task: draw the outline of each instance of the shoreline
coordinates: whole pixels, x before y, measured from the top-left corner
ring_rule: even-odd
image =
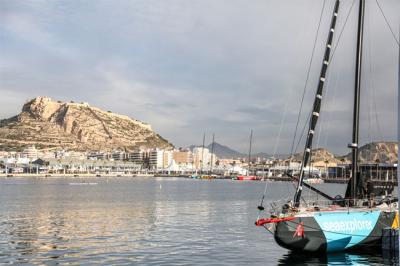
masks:
[[[141,175],[133,174],[0,174],[0,178],[95,178],[122,177],[138,177],[136,176],[145,177],[154,177],[154,175],[152,174],[139,174]]]
[[[186,175],[171,175],[149,174],[90,174],[92,173],[79,174],[32,174],[27,173],[21,174],[8,174],[0,173],[0,179],[15,178],[22,178],[45,179],[57,179],[68,178],[72,179],[93,178],[133,178],[137,177],[160,178],[178,178],[193,179]],[[234,180],[234,181],[247,183],[248,182],[295,182],[287,178],[277,177],[270,177],[263,180]],[[324,179],[321,184],[345,184],[349,181],[346,179]],[[230,178],[215,178],[211,179],[198,179],[201,180],[206,180],[210,181],[215,180],[233,180]],[[397,182],[395,182],[395,186],[397,186]]]

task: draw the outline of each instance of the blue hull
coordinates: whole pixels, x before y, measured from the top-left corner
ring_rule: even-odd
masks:
[[[308,215],[303,217],[300,214],[295,220],[283,222],[279,222],[276,226],[274,236],[277,243],[283,247],[293,251],[308,252],[341,252],[339,251],[362,249],[375,247],[381,245],[382,233],[382,229],[392,226],[396,216],[396,211],[387,212],[376,210],[374,211],[331,212],[317,212],[312,216]]]

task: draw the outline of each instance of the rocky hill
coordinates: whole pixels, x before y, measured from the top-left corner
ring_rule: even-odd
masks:
[[[337,157],[326,149],[322,148],[317,148],[319,149],[313,149],[312,151],[312,155],[311,160],[314,162],[323,162],[327,161],[330,163],[341,163],[340,158]],[[303,153],[298,153],[293,155],[293,161],[301,161],[303,156]]]
[[[0,121],[0,149],[19,148],[30,145],[35,145],[39,148],[59,148],[75,150],[103,150],[124,149],[129,151],[139,147],[152,148],[173,148],[172,144],[153,131],[150,125],[130,118],[126,116],[104,111],[98,108],[93,107],[86,103],[67,103],[53,100],[47,97],[38,97],[28,102],[24,105],[20,114],[14,117]]]
[[[374,163],[378,162],[383,163],[397,163],[398,159],[398,142],[373,142],[362,146],[359,150],[359,159],[361,163]],[[346,159],[351,160],[351,153],[345,156]]]
[[[373,142],[362,146],[359,149],[359,161],[362,163],[377,163],[375,162],[384,163],[397,163],[398,159],[398,146],[397,142]],[[351,163],[351,152],[343,156],[337,156],[331,153],[327,149],[322,148],[312,150],[312,160],[315,162],[323,161],[327,161],[330,163]],[[293,161],[302,161],[302,153],[298,153],[293,156]]]

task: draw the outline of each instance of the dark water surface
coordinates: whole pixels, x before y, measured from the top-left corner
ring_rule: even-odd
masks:
[[[54,265],[58,264],[85,265],[101,264],[132,265],[327,265],[379,265],[391,263],[391,259],[385,258],[381,255],[337,254],[316,258],[292,254],[276,245],[272,236],[263,229],[254,226],[260,197],[264,189],[264,182],[242,182],[226,180],[211,181],[176,178],[138,178],[82,179],[32,179],[14,178],[0,179],[0,264]],[[268,199],[278,199],[287,196],[292,187],[289,183],[273,182],[268,184]],[[325,190],[339,192],[343,191],[343,185],[323,185]],[[75,185],[69,183],[94,181],[98,185]]]

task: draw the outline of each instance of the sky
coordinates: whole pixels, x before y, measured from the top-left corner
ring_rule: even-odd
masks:
[[[54,1],[0,0],[0,118],[7,118],[19,113],[24,102],[37,96],[48,96],[56,100],[88,102],[93,106],[130,116],[151,124],[154,130],[178,147],[201,144],[203,133],[207,134],[207,143],[211,142],[211,134],[215,133],[215,141],[246,153],[250,129],[254,131],[254,152],[290,154],[297,119],[315,39],[316,43],[299,124],[302,129],[310,111],[316,88],[333,8],[334,0],[144,0]],[[366,6],[363,67],[360,143],[397,139],[398,48],[400,17],[400,0],[368,0]],[[334,40],[335,53],[329,68],[321,116],[314,147],[325,147],[337,154],[348,153],[347,144],[351,142],[352,110],[358,0],[341,0]],[[393,32],[393,36],[379,8],[378,2]],[[301,140],[298,149],[304,145]]]

